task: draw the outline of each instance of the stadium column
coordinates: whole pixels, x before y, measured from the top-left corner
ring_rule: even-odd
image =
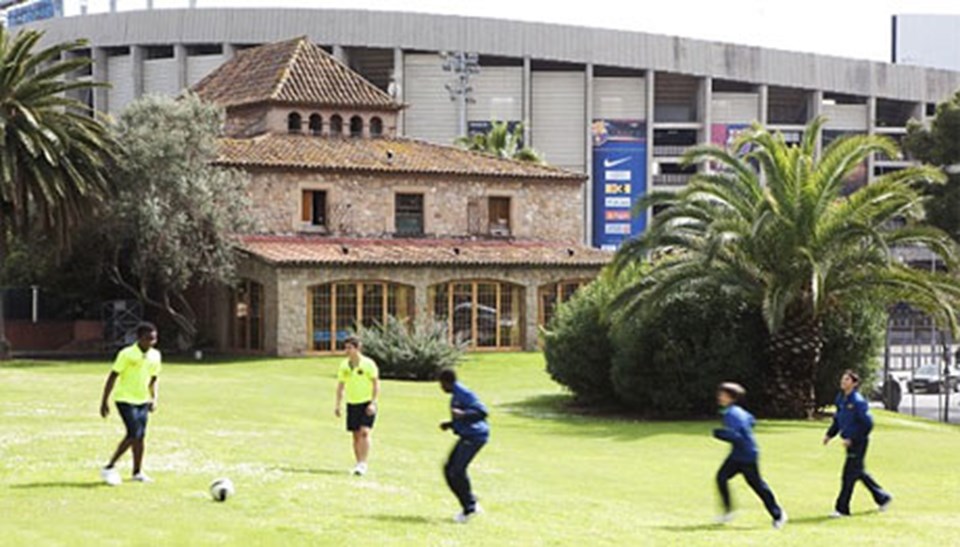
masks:
[[[523,56],[522,81],[522,117],[524,130],[523,135],[524,142],[529,146],[536,146],[532,141],[531,119],[532,113],[532,61],[529,55]]]
[[[109,82],[108,67],[108,59],[107,50],[102,47],[94,47],[91,53],[93,61],[93,82],[104,83]],[[93,90],[94,102],[94,108],[99,112],[104,113],[108,112],[108,89],[104,87],[98,87]]]
[[[348,64],[347,54],[343,46],[339,45],[332,45],[332,55],[343,64]]]
[[[593,236],[593,190],[595,182],[593,178],[593,151],[591,130],[593,121],[594,67],[593,63],[587,63],[585,67],[585,80],[584,107],[585,117],[583,129],[585,136],[584,140],[585,160],[584,170],[587,176],[584,194],[584,243],[588,246],[592,246]]]
[[[188,87],[188,58],[186,45],[180,43],[174,44],[174,58],[177,65],[177,89],[182,90]]]
[[[143,95],[144,89],[143,68],[144,70],[144,47],[139,45],[130,45],[131,63],[131,74],[133,85],[133,96],[134,100],[138,99]]]
[[[699,144],[708,146],[711,142],[712,114],[712,84],[713,80],[711,76],[706,76],[699,79],[698,107],[701,127],[699,134]],[[710,166],[708,162],[704,162],[697,169],[702,172],[710,172]]]
[[[769,87],[765,84],[757,85],[758,101],[758,105],[757,120],[759,124],[765,127],[768,122],[769,96]]]
[[[866,114],[867,118],[867,129],[868,135],[874,135],[876,132],[876,116],[877,100],[876,96],[872,95],[867,98],[867,110]],[[867,161],[867,179],[868,183],[873,182],[874,178],[875,164],[875,154],[869,154]]]
[[[237,51],[236,45],[229,43],[223,43],[222,46],[224,58],[228,60],[234,57]]]
[[[823,96],[823,90],[814,90],[809,92],[808,97],[808,122],[814,120],[822,114]],[[822,127],[817,136],[816,156],[819,157],[822,151]]]
[[[402,48],[396,47],[393,51],[393,64],[392,85],[394,100],[401,104],[404,104],[404,53]],[[397,116],[397,123],[396,132],[399,137],[405,135],[405,109],[399,112]]]
[[[645,103],[646,154],[646,182],[645,195],[654,190],[653,186],[655,134],[654,128],[655,118],[655,84],[656,74],[654,70],[649,69],[645,71],[646,98]],[[649,225],[652,211],[649,209],[643,213],[647,216],[645,225]]]

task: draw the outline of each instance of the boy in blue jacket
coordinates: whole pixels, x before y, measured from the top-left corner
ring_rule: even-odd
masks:
[[[861,380],[853,370],[847,370],[842,375],[840,385],[841,390],[836,399],[836,411],[832,424],[823,440],[823,444],[827,445],[833,437],[839,434],[846,449],[847,455],[842,476],[842,487],[835,505],[835,511],[829,516],[837,518],[850,516],[850,502],[856,481],[862,481],[872,495],[880,511],[885,511],[893,499],[865,470],[864,460],[869,442],[869,435],[873,427],[873,422],[866,399],[857,391]]]
[[[445,477],[449,486],[460,502],[463,511],[454,518],[457,523],[465,523],[473,516],[482,512],[473,494],[467,468],[472,460],[486,443],[489,437],[489,426],[486,420],[488,414],[486,408],[474,393],[458,382],[455,370],[445,369],[440,372],[439,381],[443,391],[452,395],[451,400],[451,419],[440,424],[441,430],[453,430],[459,438],[452,451],[444,468]]]
[[[714,430],[713,435],[718,439],[731,443],[732,449],[730,454],[719,469],[716,479],[719,492],[723,503],[724,513],[718,520],[722,524],[733,519],[732,505],[728,485],[728,481],[738,474],[742,473],[748,484],[763,502],[773,521],[773,528],[782,529],[787,521],[787,515],[777,503],[773,492],[760,476],[758,465],[759,452],[752,430],[755,423],[754,417],[737,404],[745,395],[745,389],[739,384],[729,382],[718,385],[717,398],[723,417],[723,427]]]

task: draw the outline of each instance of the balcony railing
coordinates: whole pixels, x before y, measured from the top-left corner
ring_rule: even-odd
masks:
[[[652,178],[654,186],[683,186],[688,183],[692,176],[691,174],[681,174],[672,173],[668,174],[654,174]]]

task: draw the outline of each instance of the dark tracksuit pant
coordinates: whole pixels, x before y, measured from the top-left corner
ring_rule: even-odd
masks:
[[[878,483],[866,472],[864,463],[869,441],[865,440],[852,443],[847,449],[846,459],[842,476],[842,487],[835,506],[836,511],[846,515],[850,514],[850,502],[856,482],[861,480],[870,492],[876,504],[881,505],[885,503],[890,499],[890,495],[882,489]]]
[[[465,514],[470,514],[476,510],[476,499],[473,494],[471,485],[467,470],[469,465],[478,452],[482,449],[486,442],[485,438],[460,438],[455,445],[444,468],[444,472],[447,483],[458,499]]]
[[[718,471],[716,479],[719,492],[726,512],[732,511],[732,504],[728,485],[728,481],[737,475],[742,473],[749,486],[763,502],[766,509],[773,519],[780,519],[782,511],[776,500],[772,491],[761,477],[757,462],[739,462],[728,457]]]

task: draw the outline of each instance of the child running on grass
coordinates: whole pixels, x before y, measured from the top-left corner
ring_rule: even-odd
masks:
[[[723,416],[723,427],[714,430],[713,436],[732,444],[731,452],[718,471],[716,481],[723,505],[724,513],[717,519],[720,524],[730,522],[734,516],[728,481],[735,476],[742,473],[749,486],[763,502],[773,521],[773,528],[782,529],[787,521],[787,515],[777,503],[773,492],[760,476],[758,465],[759,451],[753,433],[755,418],[738,404],[746,394],[745,388],[738,384],[730,382],[719,385],[717,391],[717,400]]]
[[[853,370],[847,370],[842,375],[840,384],[841,390],[836,399],[836,412],[832,423],[823,440],[823,444],[827,445],[835,435],[840,435],[846,448],[846,459],[842,474],[842,483],[841,490],[835,504],[835,510],[830,516],[834,518],[850,517],[850,503],[855,483],[861,481],[867,487],[881,512],[886,511],[893,499],[865,470],[865,458],[873,425],[873,420],[869,412],[869,406],[866,400],[858,391],[860,377]]]
[[[440,424],[441,430],[452,430],[459,438],[452,451],[444,468],[444,472],[447,483],[460,502],[462,510],[454,519],[459,523],[464,523],[482,511],[473,493],[467,469],[472,460],[488,441],[489,435],[489,426],[486,420],[488,414],[486,408],[476,395],[457,380],[456,372],[451,369],[443,369],[438,378],[443,391],[452,395],[450,404],[451,420]]]
[[[145,438],[149,412],[156,412],[158,404],[158,378],[161,368],[161,354],[155,347],[158,338],[156,327],[150,323],[141,323],[136,330],[137,341],[119,352],[108,376],[103,390],[99,415],[105,419],[109,414],[111,394],[125,426],[126,434],[108,463],[101,471],[101,477],[109,486],[119,486],[122,480],[114,465],[129,448],[133,454],[133,480],[140,482],[153,482],[142,470]]]

